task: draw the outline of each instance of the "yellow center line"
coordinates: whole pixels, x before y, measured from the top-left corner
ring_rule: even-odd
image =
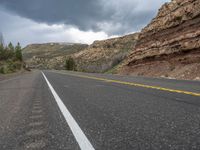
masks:
[[[84,75],[80,75],[69,73],[55,72],[57,73],[64,74],[77,77],[91,79],[102,81],[104,81],[114,83],[118,83],[120,84],[133,86],[137,87],[141,87],[146,88],[159,90],[164,91],[170,92],[177,93],[185,94],[195,96],[200,96],[200,93],[190,92],[188,91],[178,90],[167,88],[165,88],[157,86],[153,86],[149,85],[141,84],[130,82],[115,80],[103,78],[95,77]]]

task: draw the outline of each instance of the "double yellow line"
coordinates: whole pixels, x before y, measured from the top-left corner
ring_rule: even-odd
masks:
[[[120,81],[118,80],[113,80],[104,78],[94,77],[85,75],[81,75],[75,74],[67,73],[55,72],[57,73],[64,74],[77,77],[90,79],[102,81],[108,82],[121,84],[126,85],[138,87],[141,87],[146,88],[159,90],[164,91],[176,93],[185,94],[195,96],[199,96],[200,98],[200,93],[190,92],[188,91],[178,90],[167,88],[160,87],[156,86],[152,86],[148,85],[135,83],[131,82]]]

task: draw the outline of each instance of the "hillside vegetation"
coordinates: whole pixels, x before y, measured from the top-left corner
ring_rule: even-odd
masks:
[[[138,33],[134,33],[136,34],[132,34],[121,37],[109,39],[108,40],[96,41],[87,48],[84,50],[77,53],[76,53],[72,56],[75,62],[76,66],[76,70],[86,72],[96,72],[100,73],[108,71],[114,67],[115,67],[121,63],[121,61],[125,59],[130,52],[131,51],[132,51],[135,46],[136,42],[138,38]]]
[[[55,43],[35,44],[29,45],[23,49],[23,57],[26,63],[30,68],[45,69],[63,69],[80,71],[87,72],[104,72],[108,71],[114,67],[121,63],[122,60],[126,58],[129,53],[134,47],[136,43],[138,37],[138,33],[135,33],[121,37],[100,41],[96,41],[92,44],[88,46],[89,45],[81,44]]]
[[[3,46],[3,44],[0,44],[0,74],[4,74],[11,73],[15,72],[21,69],[23,65],[22,58],[21,47],[19,43],[18,43],[16,47],[13,46],[11,42],[8,46]]]
[[[45,69],[65,69],[65,63],[67,58],[72,54],[80,51],[89,46],[85,44],[79,44],[61,43],[48,43],[44,44],[35,44],[29,45],[22,50],[24,60],[26,63],[30,68]]]

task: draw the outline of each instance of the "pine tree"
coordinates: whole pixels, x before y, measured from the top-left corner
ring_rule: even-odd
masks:
[[[4,49],[3,44],[0,44],[0,61],[3,59],[4,55]]]
[[[19,42],[18,42],[16,47],[15,48],[15,55],[17,59],[18,60],[22,61],[22,50]]]
[[[10,42],[8,45],[8,49],[14,51],[15,49],[12,43]]]
[[[0,45],[4,45],[4,40],[3,35],[0,31]]]
[[[4,49],[4,48],[3,44],[0,44],[0,51],[3,51]]]
[[[3,35],[0,31],[0,60],[3,60],[4,58],[4,42]]]

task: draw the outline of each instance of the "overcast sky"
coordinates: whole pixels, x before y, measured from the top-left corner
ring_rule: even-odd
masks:
[[[155,16],[162,4],[170,0],[0,0],[0,30],[3,34],[6,42],[10,41],[14,43],[18,41],[24,46],[31,43],[58,42],[77,42],[90,44],[95,40],[99,40],[134,32],[139,31]]]

